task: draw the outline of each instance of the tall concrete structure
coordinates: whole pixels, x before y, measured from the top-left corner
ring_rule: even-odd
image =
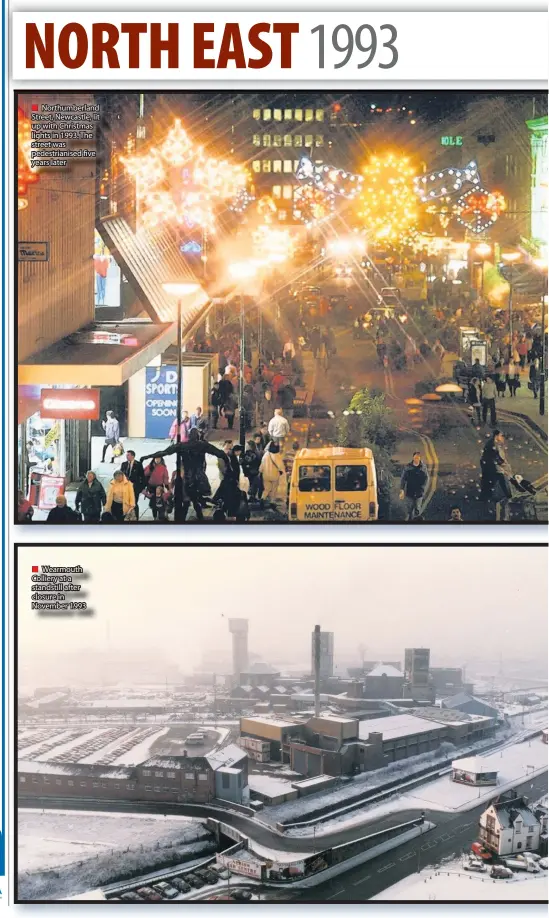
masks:
[[[434,696],[434,692],[430,677],[429,667],[430,663],[430,650],[427,648],[405,648],[405,681],[403,696],[412,698],[416,700],[433,700]]]
[[[333,676],[334,637],[334,632],[325,632],[321,631],[320,626],[315,626],[315,630],[312,634],[312,642],[311,671],[314,676],[315,670],[315,642],[317,631],[319,636],[319,651],[320,655],[319,666],[319,675],[322,680]]]
[[[229,630],[233,637],[233,674],[235,681],[239,681],[241,673],[247,671],[249,663],[248,658],[248,619],[240,618],[232,618],[228,620]]]
[[[312,671],[314,679],[314,701],[315,717],[318,718],[320,713],[320,681],[321,659],[321,630],[320,625],[316,625],[312,634]]]

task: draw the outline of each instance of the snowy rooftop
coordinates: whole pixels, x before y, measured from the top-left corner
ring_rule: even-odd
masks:
[[[248,780],[250,790],[271,797],[276,797],[282,794],[290,793],[295,790],[291,782],[280,778],[267,775],[251,774]]]
[[[263,725],[268,725],[282,728],[286,728],[296,726],[296,723],[292,720],[283,720],[269,717],[254,716],[240,719]]]
[[[93,764],[68,764],[64,765],[51,763],[46,761],[30,761],[20,760],[18,764],[18,773],[27,774],[57,775],[78,776],[86,776],[98,778],[131,778],[134,774],[134,769],[130,767],[95,765]]]
[[[372,670],[368,673],[366,678],[370,677],[385,676],[393,678],[397,677],[399,678],[403,678],[402,672],[398,670],[394,667],[390,665],[379,664]]]
[[[454,695],[444,698],[442,703],[445,708],[454,708],[473,701],[492,709],[496,710],[494,706],[489,704],[484,700],[463,692],[461,692]]]
[[[357,719],[342,717],[328,712],[320,715],[318,719],[322,721],[323,720],[330,721],[341,724],[355,724]]]
[[[487,773],[495,773],[496,770],[493,765],[482,758],[477,756],[474,756],[456,760],[452,762],[452,768],[461,770],[476,774]]]
[[[401,736],[409,736],[443,729],[442,725],[421,718],[411,714],[399,714],[399,715],[370,719],[359,722],[359,739],[367,740],[369,733],[382,733],[384,740],[396,739]]]
[[[28,707],[37,708],[45,704],[50,704],[63,698],[67,698],[67,692],[55,692],[27,702]]]
[[[293,787],[297,789],[307,788],[315,786],[320,786],[328,782],[334,782],[335,778],[331,776],[325,775],[321,775],[319,776],[305,779],[301,781],[293,782]]]
[[[220,749],[205,756],[212,769],[216,770],[221,767],[231,767],[243,760],[247,759],[247,753],[235,744],[230,744]]]

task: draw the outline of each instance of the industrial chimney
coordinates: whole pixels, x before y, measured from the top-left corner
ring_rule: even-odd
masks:
[[[315,718],[318,718],[320,714],[320,673],[321,651],[321,625],[315,625],[313,636],[313,664],[314,686]]]
[[[230,634],[233,634],[233,676],[237,684],[240,680],[241,673],[246,672],[248,668],[248,619],[238,618],[232,618],[228,620]]]

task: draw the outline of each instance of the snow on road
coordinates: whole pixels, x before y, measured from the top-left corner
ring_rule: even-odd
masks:
[[[456,859],[437,869],[430,868],[412,874],[384,890],[370,900],[391,902],[404,901],[426,901],[447,900],[468,902],[480,900],[488,902],[495,901],[546,901],[548,896],[548,878],[546,873],[541,874],[515,873],[512,879],[506,880],[491,879],[488,872],[476,874],[464,870],[460,859]]]
[[[449,774],[436,779],[407,792],[400,793],[379,804],[365,805],[348,815],[343,815],[319,824],[316,831],[318,836],[383,817],[405,809],[457,812],[475,808],[485,799],[491,799],[497,791],[503,791],[547,770],[547,746],[537,737],[529,742],[511,745],[481,758],[498,772],[498,785],[479,788],[453,782]],[[311,826],[290,829],[287,834],[295,837],[311,835]]]
[[[139,764],[147,759],[150,755],[150,748],[159,738],[168,732],[169,727],[164,727],[148,737],[116,759],[112,764],[119,765],[134,765]]]

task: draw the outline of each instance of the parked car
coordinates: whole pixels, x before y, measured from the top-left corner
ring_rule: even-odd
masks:
[[[162,902],[162,896],[153,889],[153,888],[145,886],[138,889],[137,892],[140,898],[145,901],[158,902]]]
[[[195,874],[191,873],[192,874],[186,874],[186,879],[193,887],[198,889],[203,887],[205,884],[201,878]]]
[[[479,872],[486,872],[486,865],[482,861],[478,859],[473,857],[469,857],[464,861],[463,866],[465,870]]]
[[[124,893],[120,896],[120,900],[126,902],[138,902],[142,901],[140,896],[136,892],[131,891]]]
[[[538,863],[541,868],[545,870],[549,869],[548,868],[548,859],[546,857],[540,858]]]
[[[178,894],[178,890],[171,885],[167,881],[163,881],[154,885],[153,889],[159,893],[160,893],[163,898],[170,899],[176,898]]]
[[[182,878],[176,877],[177,878],[172,878],[171,882],[175,888],[181,892],[186,893],[190,891],[192,887],[188,882]]]
[[[219,878],[213,871],[206,869],[199,869],[195,871],[195,872],[198,877],[203,880],[208,884],[212,885],[218,882]]]
[[[490,876],[491,878],[504,879],[508,879],[513,877],[513,871],[509,868],[500,864],[496,864],[491,867]]]

